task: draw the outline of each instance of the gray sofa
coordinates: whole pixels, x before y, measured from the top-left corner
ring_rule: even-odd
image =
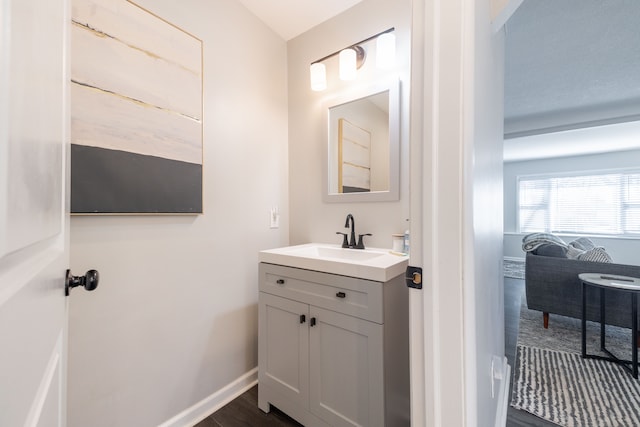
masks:
[[[538,255],[538,251],[544,247],[526,253],[525,276],[526,298],[528,308],[544,312],[543,320],[544,328],[548,326],[549,314],[556,314],[581,319],[581,283],[578,277],[579,273],[602,273],[612,275],[618,275],[640,277],[640,266],[585,261],[567,258],[562,255],[549,253],[547,246],[546,255],[556,255],[552,256]],[[631,301],[628,293],[605,290],[606,324],[631,328]],[[599,289],[590,286],[587,290],[587,320],[599,321]]]

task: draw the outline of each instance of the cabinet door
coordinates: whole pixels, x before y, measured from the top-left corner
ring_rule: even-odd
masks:
[[[384,426],[383,343],[382,325],[345,315],[311,306],[310,311],[310,411],[323,419],[333,426]]]
[[[309,336],[308,331],[309,305],[264,293],[260,293],[259,302],[259,382],[277,392],[292,402],[304,408],[308,408],[309,388]]]

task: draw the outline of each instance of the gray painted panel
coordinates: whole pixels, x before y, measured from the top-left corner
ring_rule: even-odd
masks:
[[[202,165],[114,150],[72,144],[71,153],[72,158],[71,177],[71,213],[77,213],[202,213]]]

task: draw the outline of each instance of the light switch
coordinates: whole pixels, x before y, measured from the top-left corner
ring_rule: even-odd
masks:
[[[279,228],[279,217],[280,217],[278,208],[276,207],[272,207],[270,211],[270,228],[275,229]]]

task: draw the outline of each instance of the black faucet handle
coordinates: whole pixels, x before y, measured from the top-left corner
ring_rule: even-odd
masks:
[[[348,248],[349,246],[347,235],[347,233],[337,232],[335,233],[343,236],[343,239],[342,248]]]
[[[359,234],[358,242],[356,246],[355,245],[355,249],[365,249],[365,247],[363,241],[363,236],[372,236],[372,234],[371,233],[367,233],[365,234]]]

